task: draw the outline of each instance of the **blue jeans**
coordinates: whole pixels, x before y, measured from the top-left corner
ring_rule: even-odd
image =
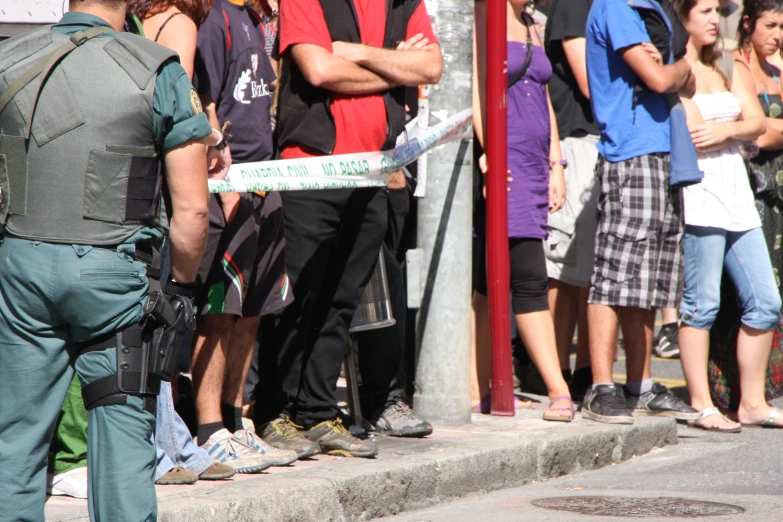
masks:
[[[742,323],[752,328],[760,330],[772,330],[779,324],[781,301],[766,244],[761,228],[756,228],[746,231],[734,232],[719,228],[687,225],[684,240],[685,287],[680,311],[683,324],[702,330],[709,330],[714,323],[720,306],[720,286],[724,268],[734,284],[743,310]]]
[[[154,438],[157,454],[157,461],[155,477],[156,481],[177,465],[201,474],[213,463],[206,452],[196,445],[187,427],[174,408],[170,383],[163,381],[157,403],[157,420]]]

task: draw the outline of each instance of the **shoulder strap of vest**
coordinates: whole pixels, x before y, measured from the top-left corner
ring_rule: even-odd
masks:
[[[75,33],[61,46],[37,61],[5,91],[0,96],[0,115],[10,101],[26,86],[41,74],[41,80],[28,117],[25,132],[25,139],[29,140],[31,132],[32,124],[41,91],[49,75],[65,56],[90,39],[114,29],[104,26],[96,26],[88,30]]]

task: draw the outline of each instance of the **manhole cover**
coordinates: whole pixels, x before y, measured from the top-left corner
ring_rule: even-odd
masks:
[[[688,518],[729,515],[744,512],[744,508],[732,505],[676,498],[639,498],[617,497],[560,497],[539,499],[532,501],[533,505],[542,508],[573,512],[590,515],[645,518],[646,517],[681,517]]]

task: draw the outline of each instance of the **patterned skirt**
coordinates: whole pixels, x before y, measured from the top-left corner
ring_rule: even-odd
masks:
[[[735,289],[728,275],[724,273],[721,291],[721,307],[715,323],[710,333],[710,349],[708,369],[713,401],[717,407],[733,411],[738,409],[740,396],[739,373],[737,358],[737,338],[741,323],[742,308],[738,301]],[[783,251],[780,238],[783,233],[783,155],[778,154],[773,156],[763,153],[751,165],[750,183],[756,194],[756,205],[762,220],[762,226],[770,255],[779,290],[782,296],[781,277],[783,273]],[[766,399],[771,400],[783,395],[783,323],[781,321],[774,333],[771,353],[766,378]]]

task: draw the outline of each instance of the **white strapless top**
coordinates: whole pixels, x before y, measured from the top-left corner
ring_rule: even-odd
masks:
[[[705,178],[699,184],[687,186],[683,191],[685,224],[691,225],[721,228],[732,231],[741,231],[753,229],[761,226],[760,218],[756,208],[745,162],[741,155],[738,143],[716,152],[698,153],[699,168],[705,173]],[[692,97],[705,122],[733,122],[739,118],[741,111],[739,100],[732,94],[727,91],[722,93],[698,94]]]

